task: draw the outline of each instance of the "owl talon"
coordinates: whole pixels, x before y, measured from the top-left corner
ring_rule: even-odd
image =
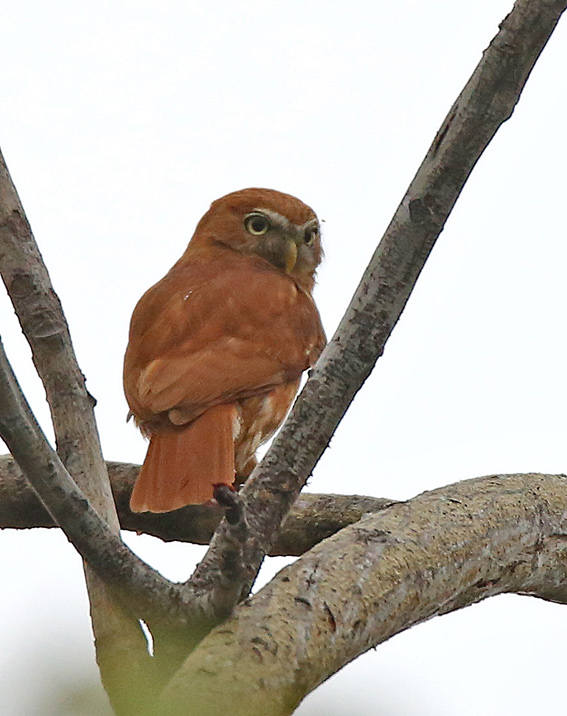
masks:
[[[214,498],[219,505],[225,509],[225,515],[229,524],[233,525],[239,522],[242,517],[242,507],[237,493],[232,486],[223,483],[219,483],[213,486],[213,492]]]

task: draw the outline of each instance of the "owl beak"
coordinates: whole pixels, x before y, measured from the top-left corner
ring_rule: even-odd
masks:
[[[293,237],[279,235],[268,237],[258,245],[256,252],[275,266],[283,270],[288,274],[292,272],[296,264],[298,253],[298,247],[296,242]]]
[[[286,243],[285,248],[285,270],[288,274],[292,272],[295,266],[297,259],[298,252],[298,248],[296,243],[293,239],[289,239]]]

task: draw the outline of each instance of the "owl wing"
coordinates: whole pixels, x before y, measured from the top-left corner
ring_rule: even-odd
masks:
[[[282,383],[297,379],[303,371],[315,362],[325,343],[325,339],[318,312],[309,294],[297,287],[293,280],[261,259],[240,256],[234,261],[198,261],[174,268],[166,277],[143,296],[133,315],[129,345],[125,361],[125,389],[132,411],[141,420],[150,419],[151,415],[174,409],[169,417],[180,423],[189,422],[210,407],[260,393]]]

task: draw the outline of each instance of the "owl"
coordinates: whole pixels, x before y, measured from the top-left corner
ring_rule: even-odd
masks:
[[[302,373],[315,363],[325,344],[325,335],[312,293],[322,252],[319,222],[313,210],[295,197],[270,189],[250,188],[228,194],[214,202],[198,224],[185,252],[163,279],[145,292],[133,312],[124,364],[124,388],[131,415],[150,443],[129,504],[134,512],[164,512],[212,500],[215,485],[239,486],[256,466],[255,452],[279,429],[297,393]]]

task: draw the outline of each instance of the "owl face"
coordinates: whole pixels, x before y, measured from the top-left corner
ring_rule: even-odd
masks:
[[[322,258],[322,251],[319,222],[314,212],[305,204],[293,196],[266,189],[245,189],[225,196],[214,202],[199,224],[190,245],[194,247],[196,242],[221,245],[243,254],[259,256],[295,279],[308,290],[312,288],[316,269]]]
[[[257,207],[251,212],[244,215],[243,220],[244,237],[242,246],[245,253],[254,253],[264,258],[278,268],[293,276],[305,276],[313,274],[321,259],[321,247],[319,223],[315,216],[302,223],[297,224],[281,213],[265,207]]]

